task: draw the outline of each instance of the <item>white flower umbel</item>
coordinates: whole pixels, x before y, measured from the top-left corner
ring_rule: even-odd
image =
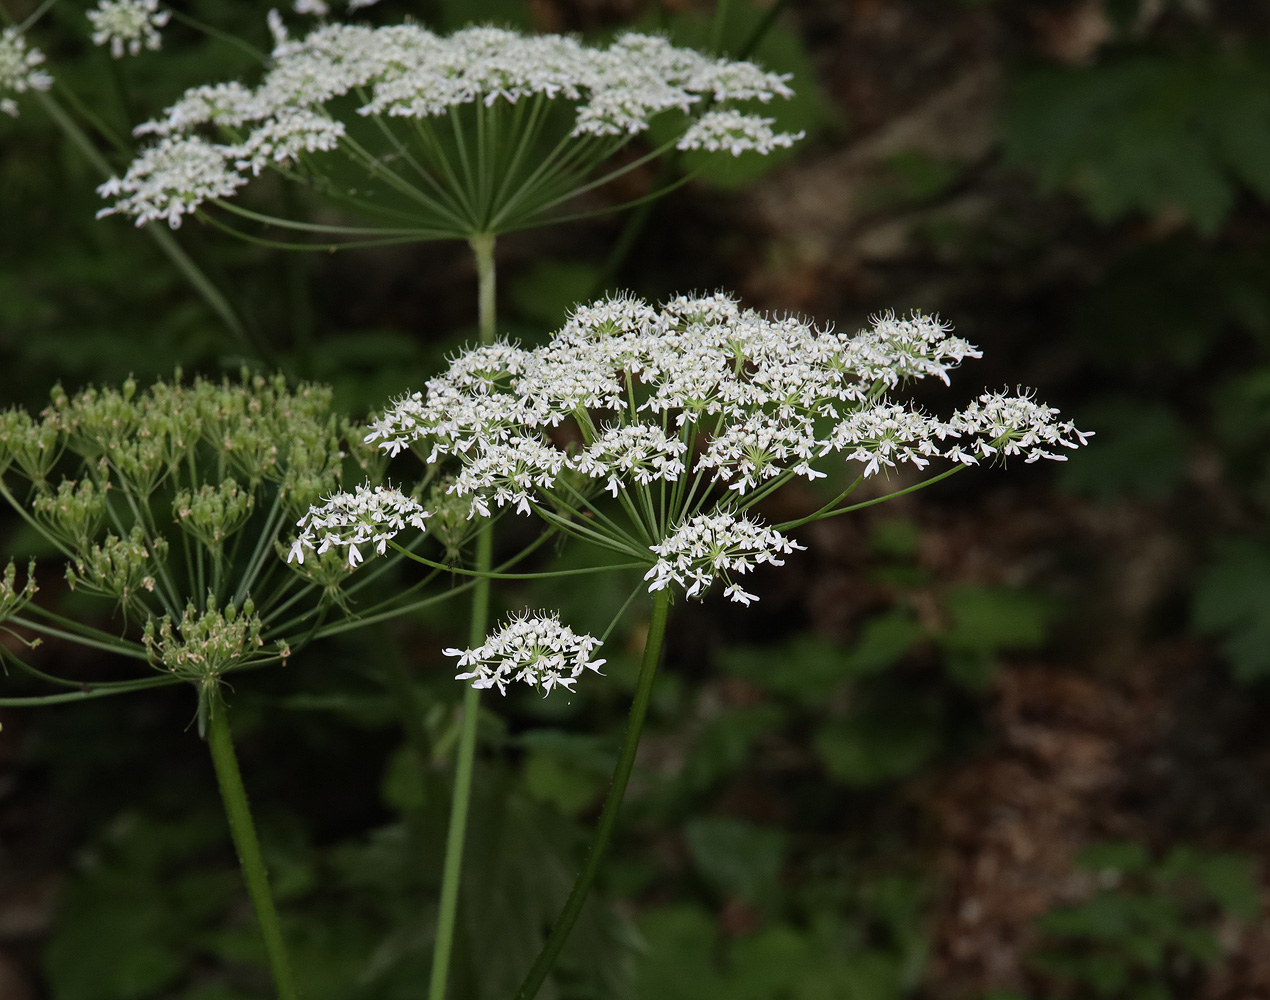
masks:
[[[353,491],[333,494],[325,503],[313,506],[297,523],[300,532],[292,544],[288,556],[288,562],[304,563],[306,552],[313,551],[320,555],[335,547],[346,548],[349,566],[357,566],[364,558],[358,546],[369,544],[377,554],[385,554],[388,542],[408,526],[423,532],[429,514],[418,502],[395,488],[379,486],[371,488],[361,485]]]
[[[43,53],[27,44],[25,37],[17,28],[11,27],[0,30],[0,112],[16,117],[18,113],[18,106],[12,95],[20,95],[30,90],[45,91],[51,87],[54,78],[38,68],[45,60]]]
[[[473,688],[482,689],[497,687],[500,693],[505,694],[507,685],[514,681],[522,681],[543,691],[544,696],[557,686],[573,691],[576,680],[586,668],[598,673],[606,659],[592,659],[591,654],[603,643],[590,635],[579,635],[559,621],[558,615],[514,616],[479,647],[465,650],[454,648],[444,650],[445,655],[459,657],[458,668],[472,668],[456,675],[456,680],[471,680]]]
[[[496,27],[472,27],[441,37],[414,23],[381,27],[347,24],[323,24],[301,41],[291,40],[275,11],[269,21],[277,43],[269,69],[256,88],[225,84],[192,88],[160,118],[137,127],[136,133],[205,141],[167,146],[161,158],[144,150],[125,175],[101,187],[103,197],[119,199],[108,210],[145,218],[149,205],[133,198],[141,187],[186,190],[185,175],[209,171],[208,155],[220,157],[219,170],[239,176],[239,185],[268,166],[325,176],[318,153],[343,152],[367,171],[358,191],[322,182],[329,197],[396,225],[395,232],[465,237],[523,227],[592,182],[594,170],[634,136],[646,133],[655,117],[673,111],[687,116],[667,147],[767,154],[802,137],[773,131],[772,120],[733,106],[793,96],[785,78],[749,63],[722,59],[675,46],[663,38],[628,32],[606,47],[590,47],[566,35],[526,35]],[[230,197],[237,184],[205,188],[185,210]],[[125,8],[137,17],[157,0],[118,0],[109,6],[116,21]],[[400,197],[396,208],[380,207],[384,199],[361,191],[382,189]],[[327,4],[306,1],[295,9],[324,15]],[[371,130],[360,125],[365,118],[379,119]],[[182,170],[183,153],[198,161]],[[352,0],[349,10],[369,4]],[[544,151],[563,142],[549,158]]]
[[[178,228],[184,215],[191,214],[206,200],[230,196],[247,181],[225,158],[229,150],[197,136],[166,137],[135,160],[123,178],[113,178],[98,188],[99,193],[120,198],[114,205],[98,212],[98,217],[120,212],[134,216],[138,226],[157,220],[166,220],[171,228]]]
[[[109,44],[112,56],[117,59],[127,54],[136,57],[144,48],[155,52],[161,48],[161,38],[159,30],[170,21],[171,11],[159,9],[158,0],[100,0],[96,8],[86,13],[93,28],[92,40],[95,45]]]
[[[732,574],[744,575],[760,564],[783,565],[784,560],[779,557],[805,548],[776,531],[747,516],[738,517],[734,511],[720,509],[710,514],[695,516],[673,530],[663,542],[649,548],[659,559],[645,576],[651,592],[665,588],[673,582],[684,588],[687,598],[704,593],[720,576],[726,583],[725,596],[734,601],[748,605],[758,597],[745,591],[732,578]]]
[[[938,462],[968,465],[998,458],[1057,459],[1088,437],[1026,393],[985,395],[944,419],[892,396],[918,379],[948,380],[952,370],[981,353],[934,317],[882,315],[855,337],[816,328],[794,317],[766,318],[718,294],[674,299],[660,310],[627,296],[580,307],[549,343],[532,351],[506,342],[462,353],[422,391],[399,400],[375,422],[366,440],[393,454],[409,447],[451,473],[450,494],[470,500],[470,515],[492,516],[503,506],[540,514],[557,528],[647,563],[654,589],[675,583],[697,597],[721,574],[732,600],[752,600],[730,577],[791,550],[779,526],[764,528],[745,513],[793,478],[823,479],[834,464],[855,463],[856,481],[906,468],[920,473]],[[608,513],[592,499],[603,490],[622,508]],[[814,517],[830,515],[849,489]]]

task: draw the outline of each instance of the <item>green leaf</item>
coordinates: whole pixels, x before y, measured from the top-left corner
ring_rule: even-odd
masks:
[[[903,777],[919,769],[935,754],[942,741],[939,704],[933,700],[898,696],[863,701],[846,719],[829,721],[821,727],[814,737],[815,749],[828,774],[834,778],[854,787],[871,787]]]
[[[705,881],[721,893],[738,895],[750,901],[758,901],[767,897],[774,891],[784,859],[786,845],[784,831],[760,827],[744,820],[724,817],[696,819],[686,827],[686,840],[695,866]]]
[[[1131,842],[1095,844],[1081,852],[1077,859],[1077,863],[1080,867],[1099,872],[1109,871],[1121,874],[1137,874],[1147,870],[1151,863],[1150,855],[1142,844]]]
[[[1270,675],[1270,548],[1250,539],[1232,540],[1220,545],[1200,576],[1193,603],[1193,620],[1198,630],[1222,637],[1221,648],[1233,665],[1236,678],[1245,681],[1257,680]]]
[[[1095,217],[1109,222],[1132,212],[1182,211],[1201,232],[1212,233],[1223,223],[1235,202],[1237,182],[1265,196],[1270,192],[1270,68],[1258,52],[1213,50],[1182,53],[1133,52],[1084,69],[1036,68],[1018,77],[1008,98],[1004,123],[1007,160],[1033,170],[1044,189],[1070,188],[1082,196]]]
[[[1048,624],[1053,614],[1052,604],[1042,598],[1029,592],[1003,587],[963,585],[949,591],[944,600],[952,623],[937,640],[949,656],[947,664],[954,677],[973,687],[980,686],[992,670],[995,655],[1002,650],[1036,648],[1044,644]]]
[[[1077,418],[1078,426],[1095,430],[1097,434],[1082,451],[1079,461],[1067,462],[1059,473],[1059,481],[1066,490],[1102,500],[1110,500],[1126,496],[1160,500],[1167,496],[1183,481],[1192,435],[1174,410],[1156,401],[1114,396],[1082,411]]]
[[[542,258],[534,261],[511,281],[510,291],[512,301],[525,318],[534,321],[546,329],[554,329],[561,325],[573,307],[594,297],[603,269],[599,262],[559,261],[548,258]]]
[[[847,662],[853,676],[866,676],[882,672],[903,658],[925,635],[925,630],[914,614],[906,609],[897,608],[866,620],[861,627],[859,638],[849,653]]]
[[[700,908],[688,903],[647,911],[640,917],[638,928],[646,943],[643,957],[637,966],[636,995],[639,1000],[699,1000],[725,996],[725,981],[713,962],[717,941],[714,921]]]

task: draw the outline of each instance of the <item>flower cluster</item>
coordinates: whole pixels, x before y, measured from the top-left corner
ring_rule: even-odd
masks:
[[[649,548],[659,559],[645,576],[650,592],[663,589],[673,582],[684,588],[686,597],[694,597],[708,589],[718,576],[727,581],[725,596],[736,602],[748,605],[758,597],[745,591],[731,579],[731,574],[743,575],[759,564],[784,565],[779,557],[805,548],[755,520],[726,510],[718,510],[712,514],[695,516],[675,528],[663,542]]]
[[[606,659],[592,659],[591,655],[602,643],[590,635],[578,635],[570,628],[561,624],[558,616],[524,616],[513,618],[486,639],[484,644],[474,649],[461,650],[454,648],[444,650],[445,655],[458,657],[458,668],[472,668],[456,675],[456,680],[471,680],[474,688],[483,689],[495,687],[504,695],[508,682],[521,681],[540,689],[546,696],[556,685],[572,691],[577,679],[585,668],[598,672]]]
[[[25,584],[20,588],[16,585],[16,563],[10,559],[0,580],[0,623],[5,622],[21,611],[23,607],[31,601],[38,589],[35,578],[35,561],[31,560],[27,567]]]
[[[322,0],[295,0],[292,7],[295,13],[303,15],[311,15],[319,17],[326,17],[330,12],[330,5]],[[347,0],[347,9],[350,13],[373,6],[380,0]]]
[[[855,337],[819,329],[795,318],[767,319],[720,294],[675,299],[660,310],[628,296],[581,307],[547,345],[533,350],[502,343],[465,352],[422,391],[403,398],[373,423],[366,440],[392,454],[414,447],[431,462],[456,462],[458,469],[448,490],[469,500],[469,516],[488,516],[500,507],[539,513],[556,526],[649,562],[650,590],[674,583],[696,596],[721,576],[733,601],[753,600],[731,577],[795,550],[795,542],[745,516],[744,511],[792,478],[821,479],[829,457],[853,461],[862,479],[905,466],[921,471],[937,459],[968,465],[999,458],[1058,459],[1088,436],[1025,393],[988,393],[944,419],[892,398],[892,393],[915,380],[934,378],[947,383],[952,369],[981,353],[934,317],[883,315]],[[587,483],[599,484],[621,503],[630,527],[624,530],[590,504]]]
[[[306,551],[314,551],[320,556],[335,547],[346,548],[348,565],[356,566],[364,559],[358,545],[370,544],[378,554],[384,554],[389,541],[408,526],[425,531],[425,521],[430,515],[417,501],[394,488],[379,486],[372,488],[358,485],[352,493],[337,493],[320,506],[313,506],[296,524],[301,529],[288,554],[288,561],[304,564]]]
[[[31,90],[45,91],[51,87],[53,80],[49,74],[39,69],[46,57],[39,50],[28,46],[25,37],[17,28],[9,27],[0,31],[0,112],[16,117],[18,113],[18,105],[11,95],[21,94]]]
[[[162,218],[174,227],[205,202],[226,198],[266,166],[294,165],[306,155],[343,146],[348,126],[336,117],[347,94],[358,97],[357,115],[394,119],[432,119],[462,108],[537,99],[574,105],[573,139],[623,140],[647,130],[653,117],[672,110],[689,116],[678,144],[683,149],[769,152],[801,136],[773,131],[771,119],[735,109],[733,103],[788,98],[792,93],[784,78],[749,63],[717,58],[674,46],[663,38],[632,33],[622,35],[606,48],[592,48],[564,35],[529,36],[493,27],[470,27],[443,38],[414,23],[376,28],[347,24],[322,25],[301,41],[291,41],[275,18],[276,47],[271,68],[255,89],[232,82],[191,88],[163,117],[141,125],[136,133],[158,135],[159,144],[142,152],[125,173],[101,186],[100,193],[116,202],[99,213],[133,215],[139,224]],[[117,0],[132,9],[146,0]],[[367,167],[382,172],[386,166],[372,159]],[[426,161],[430,152],[426,145],[416,155]]]
[[[135,57],[145,48],[155,52],[161,48],[161,37],[158,29],[164,27],[170,19],[172,11],[159,9],[158,0],[100,0],[96,8],[86,13],[93,28],[92,41],[95,45],[109,44],[112,56],[117,59],[127,54]]]
[[[221,611],[212,595],[208,595],[206,610],[201,610],[192,602],[188,604],[176,625],[167,614],[156,624],[153,618],[147,622],[143,638],[148,653],[163,669],[195,681],[206,681],[218,678],[225,672],[250,660],[265,645],[261,635],[263,624],[249,599],[240,610],[232,605]]]

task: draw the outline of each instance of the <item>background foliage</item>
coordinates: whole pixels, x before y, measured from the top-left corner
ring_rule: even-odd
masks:
[[[1264,725],[1270,679],[1270,210],[1270,7],[1231,0],[791,0],[755,52],[799,90],[777,125],[810,133],[789,156],[711,169],[648,211],[504,241],[501,307],[508,329],[528,342],[546,335],[572,302],[618,285],[652,298],[724,286],[760,308],[798,311],[849,329],[879,308],[937,310],[986,351],[978,378],[1031,384],[1099,435],[1067,468],[959,477],[932,492],[806,532],[810,551],[756,582],[763,601],[745,613],[715,600],[679,606],[614,858],[551,989],[566,998],[1220,998],[1270,991],[1270,941],[1262,915],[1270,847],[1270,745]],[[465,249],[443,245],[302,257],[242,245],[191,223],[178,238],[231,302],[245,334],[236,338],[149,237],[118,218],[96,223],[95,170],[30,100],[17,120],[0,122],[0,394],[39,408],[50,386],[257,367],[332,382],[341,405],[360,415],[421,380],[474,331],[473,277]],[[0,995],[25,1000],[244,1000],[268,993],[257,943],[186,699],[162,693],[4,715],[0,741]],[[324,646],[235,690],[244,761],[308,997],[413,998],[426,978],[459,691],[438,652],[459,630],[443,612]],[[568,699],[487,701],[454,996],[504,998],[516,984],[567,889],[617,748],[644,622],[635,609],[615,636],[607,677]],[[80,7],[62,1],[36,28],[56,76],[85,96],[117,137],[193,83],[251,72],[248,55],[173,23],[160,54],[120,64],[85,46]],[[716,31],[713,3],[629,0],[431,0],[407,12],[440,29],[475,19],[598,36],[629,24],[736,51],[763,21],[766,4],[731,0]],[[500,599],[559,607],[576,628],[602,628],[628,592],[620,581],[580,589],[549,580]],[[252,5],[197,0],[191,14],[266,48],[264,20]],[[88,680],[111,667],[80,651],[43,648],[64,671]],[[6,520],[6,547],[23,555],[34,542]],[[656,181],[650,171],[609,196],[625,201]],[[385,1],[372,16],[395,20],[402,5]],[[115,167],[129,157],[102,141]],[[64,599],[52,578],[40,597]]]

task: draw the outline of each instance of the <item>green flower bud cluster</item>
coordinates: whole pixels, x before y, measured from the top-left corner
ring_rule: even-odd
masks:
[[[24,410],[12,409],[0,413],[0,474],[4,473],[16,462],[19,469],[26,478],[38,484],[43,484],[48,474],[56,463],[61,454],[60,436],[56,428],[35,420]]]
[[[30,561],[27,568],[27,577],[24,586],[19,589],[16,584],[16,566],[14,561],[10,559],[0,580],[0,622],[6,621],[21,610],[32,598],[38,590],[34,575],[35,569],[35,560]]]
[[[150,594],[155,590],[157,569],[167,558],[170,544],[162,536],[149,540],[142,526],[134,526],[127,539],[111,533],[100,543],[84,549],[66,568],[66,581],[71,588],[116,599],[126,611],[145,610],[145,605],[139,601],[143,591]]]
[[[424,506],[431,515],[427,523],[428,534],[444,548],[444,561],[448,563],[458,563],[463,547],[478,528],[477,521],[469,517],[470,502],[452,491],[454,476],[444,476],[434,485]]]
[[[49,405],[36,416],[18,408],[0,412],[0,495],[63,553],[69,588],[116,602],[137,630],[101,632],[86,623],[70,623],[29,601],[35,588],[0,587],[0,613],[19,616],[18,626],[144,656],[184,680],[216,675],[249,661],[276,659],[312,636],[327,606],[351,607],[341,590],[352,574],[344,559],[314,559],[300,572],[288,572],[277,551],[287,552],[299,515],[338,489],[347,459],[364,471],[380,469],[386,459],[361,441],[364,431],[333,411],[331,389],[313,384],[288,385],[284,377],[244,373],[237,380],[176,377],[140,388],[132,378],[117,387],[91,387],[72,393],[54,386]]]
[[[183,490],[177,492],[173,501],[173,514],[178,525],[209,550],[218,554],[226,538],[238,531],[246,524],[255,506],[255,497],[232,478],[227,478],[218,486],[203,484],[197,491]]]
[[[98,535],[106,513],[108,484],[99,488],[90,478],[77,481],[62,479],[56,491],[44,490],[35,495],[32,505],[35,516],[51,538],[75,551],[86,549]]]
[[[143,635],[143,642],[152,660],[163,669],[195,682],[216,680],[228,669],[242,665],[254,657],[265,644],[261,636],[264,626],[249,598],[240,609],[231,604],[223,609],[218,607],[215,595],[208,593],[203,610],[190,600],[178,623],[174,624],[171,615],[147,621]]]

